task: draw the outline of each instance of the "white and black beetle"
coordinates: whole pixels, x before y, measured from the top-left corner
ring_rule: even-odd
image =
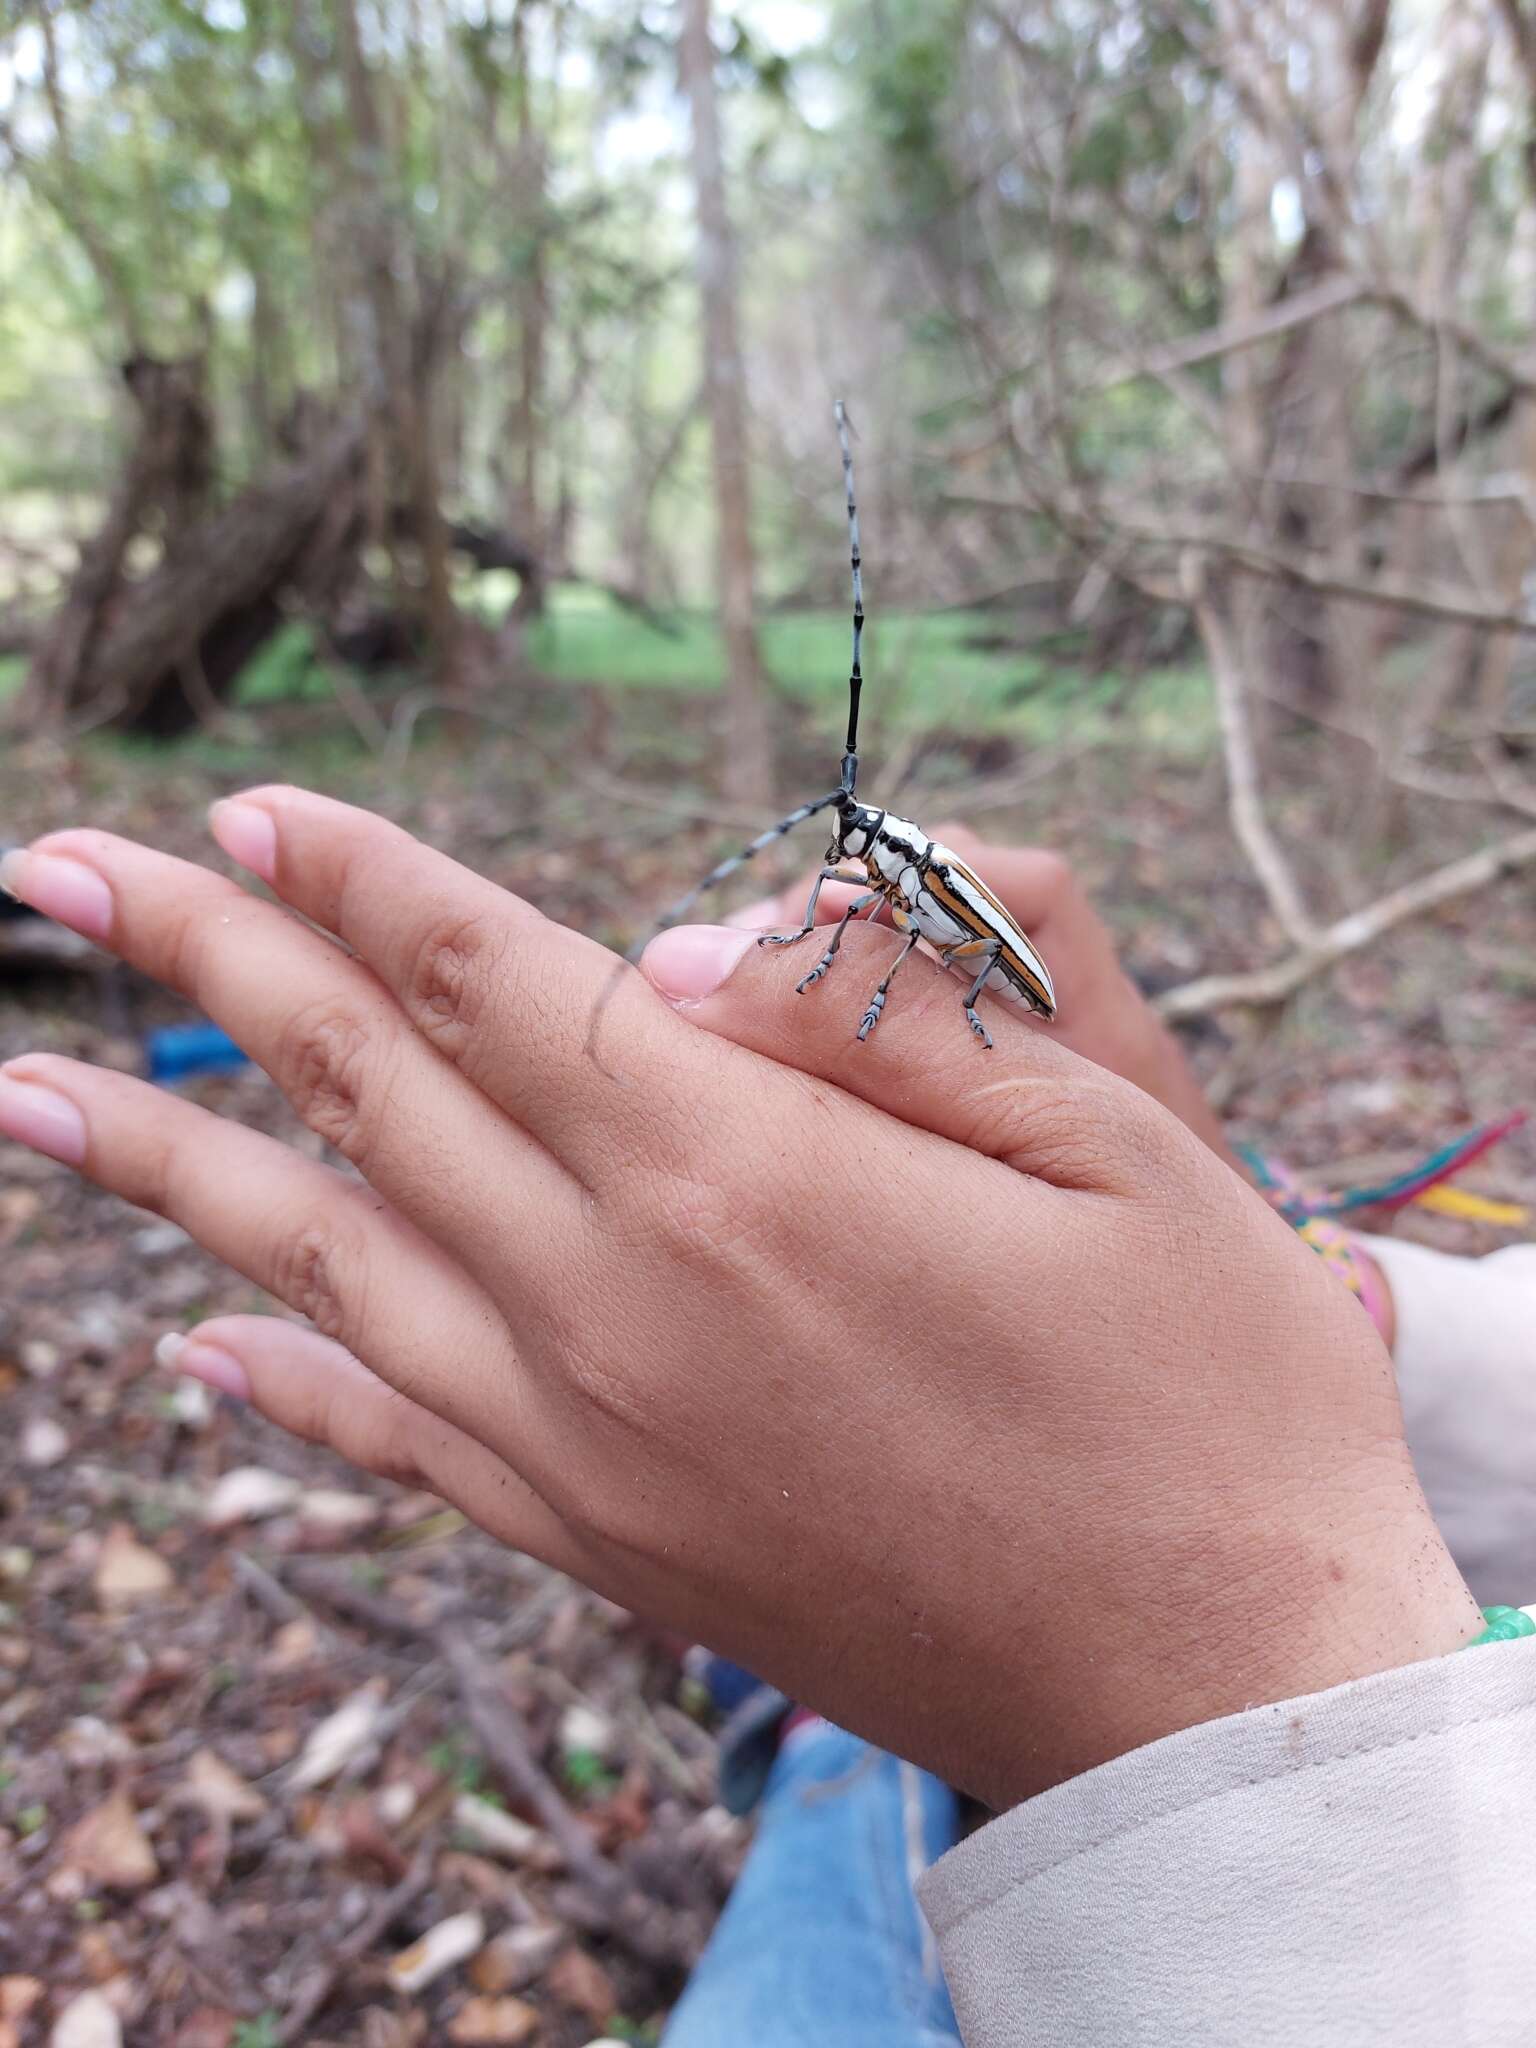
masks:
[[[1011,915],[968,863],[909,821],[856,801],[858,719],[862,684],[861,642],[864,619],[860,541],[847,413],[840,399],[835,408],[847,497],[853,584],[853,640],[848,728],[839,788],[799,807],[714,870],[667,912],[662,924],[673,924],[703,895],[796,826],[825,809],[835,812],[834,835],[808,901],[802,929],[789,935],[765,934],[759,944],[788,946],[813,935],[820,892],[829,880],[869,885],[844,911],[821,958],[796,987],[800,994],[828,974],[850,920],[867,910],[873,919],[884,904],[907,942],[874,992],[856,1033],[863,1042],[878,1024],[896,973],[920,940],[926,940],[945,966],[961,970],[971,979],[963,1009],[971,1029],[989,1050],[993,1041],[974,1006],[983,990],[1052,1020],[1057,1006],[1047,966]],[[841,863],[859,863],[863,872],[847,873]]]

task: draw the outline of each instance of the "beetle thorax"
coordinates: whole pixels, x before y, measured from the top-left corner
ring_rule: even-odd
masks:
[[[887,812],[862,856],[874,881],[894,886],[903,894],[909,893],[916,871],[930,850],[932,843],[926,834],[913,823]]]

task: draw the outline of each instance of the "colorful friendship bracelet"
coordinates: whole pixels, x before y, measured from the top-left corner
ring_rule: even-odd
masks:
[[[1536,1616],[1531,1608],[1521,1608],[1498,1604],[1480,1609],[1486,1625],[1481,1633],[1461,1647],[1470,1648],[1489,1643],[1506,1641],[1536,1635]]]
[[[1436,1151],[1404,1173],[1388,1181],[1331,1192],[1303,1185],[1285,1165],[1249,1147],[1238,1151],[1252,1172],[1259,1192],[1360,1301],[1384,1335],[1387,1327],[1387,1302],[1371,1261],[1363,1255],[1350,1232],[1334,1219],[1368,1207],[1392,1210],[1420,1201],[1523,1124],[1527,1113],[1521,1110],[1494,1123],[1479,1127]]]

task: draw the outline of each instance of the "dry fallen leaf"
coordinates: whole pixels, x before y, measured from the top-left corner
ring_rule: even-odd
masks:
[[[100,1990],[91,1990],[78,1995],[61,2012],[50,2033],[50,2048],[122,2048],[122,2031],[119,2016],[111,2000]]]
[[[379,1678],[368,1682],[311,1731],[290,1777],[292,1790],[309,1790],[329,1782],[371,1746],[380,1721],[387,1687]]]
[[[371,1495],[323,1488],[306,1490],[298,1497],[296,1512],[301,1523],[318,1531],[353,1534],[371,1526],[381,1515],[382,1503]]]
[[[102,1541],[93,1576],[93,1585],[98,1604],[106,1611],[120,1611],[165,1597],[174,1583],[174,1572],[164,1559],[138,1541],[126,1524],[114,1524]]]
[[[69,1439],[62,1427],[50,1417],[38,1415],[31,1418],[23,1428],[20,1447],[22,1463],[32,1468],[45,1469],[57,1464],[68,1454]]]
[[[50,1891],[61,1877],[68,1881],[66,1889],[98,1886],[123,1890],[141,1889],[155,1883],[159,1875],[157,1860],[127,1790],[121,1788],[75,1823],[62,1839]]]
[[[44,1993],[45,1987],[41,1980],[33,1976],[17,1974],[0,1977],[0,2017],[11,2019],[25,2018]]]
[[[320,1648],[319,1633],[313,1621],[306,1617],[300,1617],[278,1626],[261,1661],[266,1668],[279,1671],[299,1668],[314,1660]]]
[[[224,1528],[242,1522],[264,1519],[289,1509],[298,1499],[301,1489],[298,1481],[261,1467],[252,1465],[233,1468],[217,1481],[203,1504],[202,1518],[209,1527]]]
[[[557,1926],[525,1925],[507,1929],[491,1939],[469,1965],[467,1975],[478,1992],[499,1994],[522,1989],[542,1976],[569,1939],[564,1929]]]
[[[611,1981],[602,1966],[578,1947],[572,1946],[559,1956],[545,1976],[544,1985],[559,2002],[592,2022],[601,2024],[610,2018],[617,2008],[617,1998]]]
[[[396,1991],[411,1993],[419,1991],[474,1955],[484,1943],[486,1936],[484,1919],[476,1910],[454,1915],[438,1923],[415,1943],[394,1957],[388,1967],[388,1981]]]
[[[176,1804],[197,1806],[212,1820],[230,1823],[255,1820],[267,1811],[267,1803],[263,1796],[210,1749],[206,1747],[197,1751],[190,1760],[186,1774],[175,1789],[173,1797]]]
[[[525,1864],[546,1872],[559,1867],[562,1860],[548,1834],[482,1798],[465,1792],[456,1798],[451,1812],[455,1828],[478,1849],[517,1864]]]
[[[515,1997],[491,1997],[477,1996],[469,1999],[449,2022],[446,2031],[450,2041],[476,2048],[517,2048],[533,2039],[540,2022],[540,2014],[536,2008]]]

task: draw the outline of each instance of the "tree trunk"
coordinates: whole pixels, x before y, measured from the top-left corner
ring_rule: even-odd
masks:
[[[287,617],[283,596],[305,582],[318,545],[335,545],[339,503],[345,494],[355,498],[360,437],[355,426],[336,429],[313,452],[249,487],[221,511],[207,515],[173,555],[140,581],[123,585],[93,638],[68,702],[56,703],[56,722],[113,725],[164,736],[192,725],[200,705],[223,700],[247,661]]]
[[[711,426],[716,507],[719,604],[727,662],[727,753],[722,778],[741,801],[766,811],[773,802],[773,752],[766,684],[756,630],[755,579],[743,364],[739,333],[737,256],[727,204],[718,113],[710,0],[681,0],[680,75],[692,114],[692,154],[698,234],[698,265],[703,321],[703,389]]]
[[[535,120],[527,29],[533,0],[517,0],[512,19],[516,135],[512,199],[521,237],[521,268],[515,295],[518,336],[515,390],[508,423],[512,472],[507,523],[530,545],[533,560],[529,573],[521,579],[512,615],[520,621],[543,615],[547,586],[542,562],[547,550],[541,485],[543,420],[549,307],[545,241],[546,165],[544,143]]]
[[[165,362],[137,356],[122,366],[123,382],[139,411],[138,434],[98,532],[85,547],[63,602],[37,643],[18,711],[22,725],[46,729],[65,727],[91,695],[100,644],[119,599],[127,551],[134,539],[157,521],[167,555],[179,546],[206,511],[213,474],[211,417],[206,406],[201,366],[196,360]]]
[[[413,362],[411,343],[413,325],[401,283],[394,208],[382,174],[388,147],[373,80],[362,45],[354,0],[331,0],[352,133],[352,174],[372,361],[369,366],[387,417],[401,479],[412,505],[421,556],[422,588],[401,594],[416,599],[431,645],[440,681],[451,687],[458,682],[462,624],[453,598],[447,537],[441,507],[437,458],[428,399],[430,364]]]

